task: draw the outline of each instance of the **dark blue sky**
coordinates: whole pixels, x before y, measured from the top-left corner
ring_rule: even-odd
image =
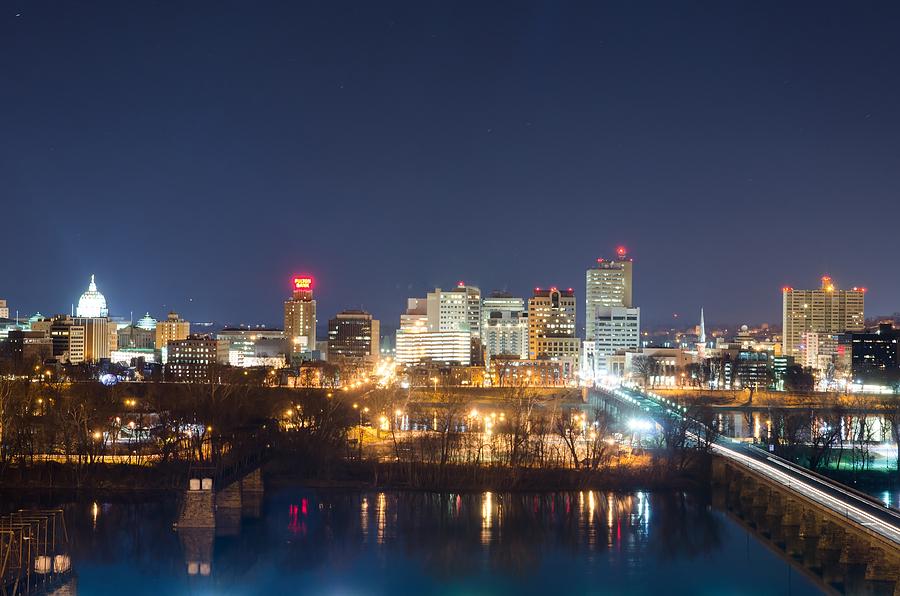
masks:
[[[635,295],[647,323],[670,321],[673,311],[692,319],[703,304],[710,322],[779,321],[781,285],[813,286],[824,272],[844,286],[867,285],[869,314],[900,311],[894,230],[900,211],[900,5],[886,2],[514,2],[5,2],[0,8],[0,201],[4,214],[0,295],[24,312],[68,311],[94,272],[114,314],[177,309],[193,320],[278,323],[292,272],[315,274],[322,321],[343,308],[364,306],[392,327],[409,296],[462,280],[525,295],[536,285],[572,286],[583,297],[585,267],[625,243],[635,257]]]

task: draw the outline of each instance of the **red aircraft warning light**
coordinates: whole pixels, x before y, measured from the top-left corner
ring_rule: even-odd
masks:
[[[623,258],[626,256],[627,252],[626,248],[623,246],[619,246],[616,250],[618,257]]]

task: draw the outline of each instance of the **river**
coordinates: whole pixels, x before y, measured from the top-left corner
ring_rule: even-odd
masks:
[[[713,508],[705,496],[681,493],[618,493],[592,492],[527,494],[386,492],[344,492],[291,489],[272,492],[241,518],[219,526],[218,537],[207,531],[179,532],[173,529],[177,506],[171,501],[123,504],[86,501],[64,504],[69,550],[75,575],[66,592],[85,595],[202,594],[313,594],[332,595],[409,594],[476,595],[509,594],[819,594],[814,582],[754,537],[727,514]]]

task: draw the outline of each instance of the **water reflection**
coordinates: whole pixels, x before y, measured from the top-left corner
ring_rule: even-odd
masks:
[[[678,493],[614,493],[591,491],[568,493],[501,493],[323,492],[297,490],[266,496],[260,519],[243,519],[237,535],[217,536],[211,531],[190,536],[171,530],[177,511],[175,502],[132,504],[71,504],[66,509],[79,592],[86,594],[119,594],[125,584],[130,594],[266,594],[286,592],[371,594],[420,593],[546,594],[560,591],[562,576],[568,593],[671,593],[674,585],[679,593],[737,592],[748,593],[815,593],[815,587],[788,573],[788,565],[724,515],[712,509],[704,496]],[[752,566],[754,573],[748,579],[744,571]]]

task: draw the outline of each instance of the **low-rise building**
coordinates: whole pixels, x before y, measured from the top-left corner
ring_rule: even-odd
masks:
[[[262,327],[251,328],[245,327],[232,327],[224,329],[217,334],[217,339],[225,344],[228,355],[228,362],[231,366],[244,367],[269,366],[281,367],[286,364],[290,351],[286,337],[282,330]]]

